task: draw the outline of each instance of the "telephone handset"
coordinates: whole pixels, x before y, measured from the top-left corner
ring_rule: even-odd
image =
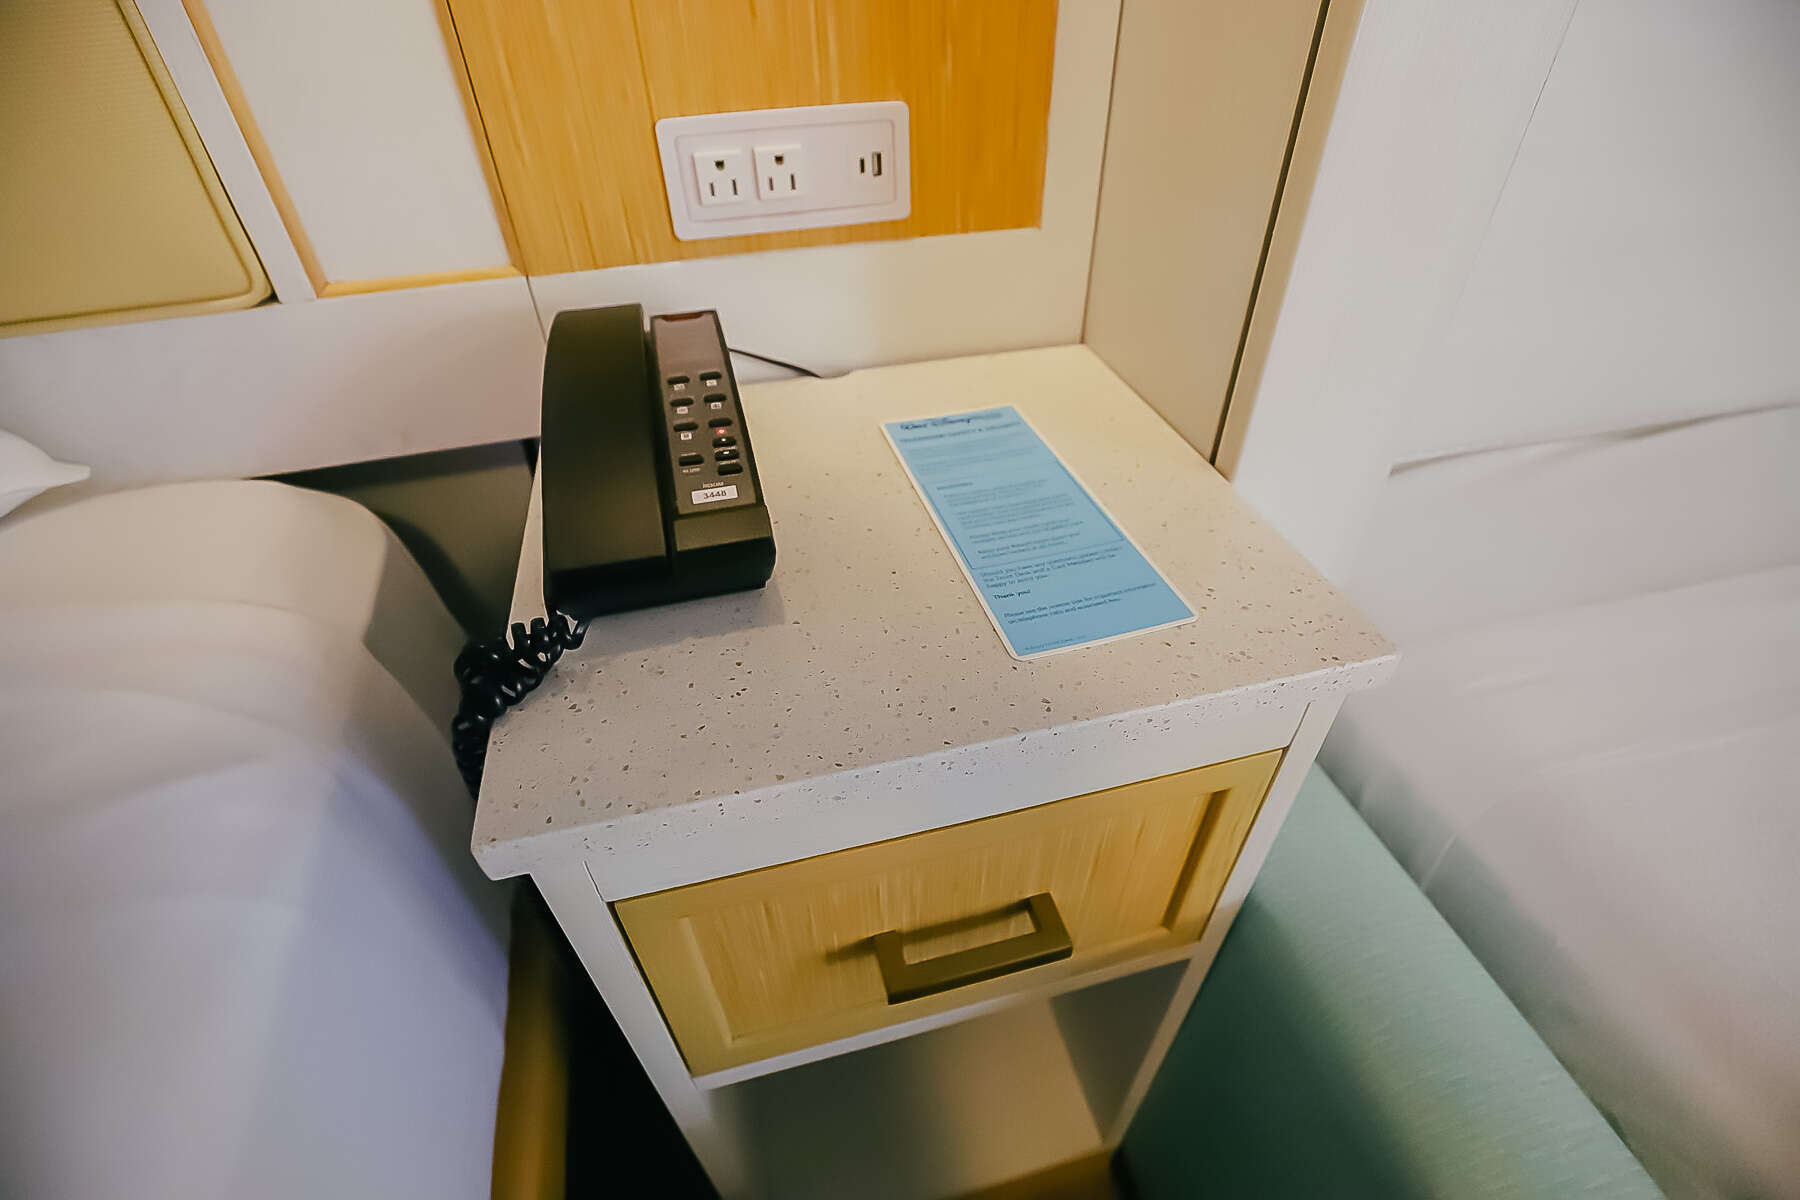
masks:
[[[550,609],[581,621],[602,614],[765,585],[776,561],[772,530],[734,377],[716,311],[655,316],[646,333],[641,305],[562,311],[552,322],[544,371],[540,471],[542,495],[545,599]]]
[[[565,651],[581,646],[591,618],[607,613],[764,586],[776,560],[771,526],[728,353],[715,311],[654,316],[647,335],[640,305],[563,311],[551,323],[543,382],[539,477],[541,486],[546,616],[513,625],[506,636],[466,644],[453,666],[462,694],[450,731],[453,756],[472,797],[478,794],[493,722],[537,687]]]

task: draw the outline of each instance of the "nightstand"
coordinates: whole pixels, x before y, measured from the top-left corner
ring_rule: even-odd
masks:
[[[744,389],[779,556],[768,588],[602,618],[533,695],[495,727],[472,845],[489,876],[531,875],[715,1184],[725,1196],[933,1197],[964,1194],[1115,1147],[1148,1086],[1346,693],[1380,683],[1394,667],[1394,648],[1240,500],[1205,461],[1084,346],[899,366]],[[883,420],[1015,404],[1198,611],[1196,622],[1025,663],[1008,655],[880,431]],[[534,497],[514,603],[518,620],[542,613],[540,520]]]

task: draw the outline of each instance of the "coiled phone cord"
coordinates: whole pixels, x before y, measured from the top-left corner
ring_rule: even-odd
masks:
[[[472,798],[478,796],[491,729],[502,715],[536,689],[565,651],[581,646],[589,622],[558,612],[525,623],[513,623],[507,636],[469,642],[454,660],[453,671],[461,690],[459,708],[450,726],[453,757]]]

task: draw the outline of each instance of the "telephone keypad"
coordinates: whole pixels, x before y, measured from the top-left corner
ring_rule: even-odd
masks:
[[[651,334],[656,361],[655,376],[662,381],[670,469],[674,470],[674,497],[678,514],[698,513],[758,503],[760,498],[748,432],[741,429],[740,398],[728,364],[727,353],[715,319],[709,314],[695,317],[653,318]],[[710,458],[702,448],[712,449]]]

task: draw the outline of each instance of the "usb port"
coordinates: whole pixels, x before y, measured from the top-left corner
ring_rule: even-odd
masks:
[[[871,154],[872,162],[872,169],[871,173],[873,177],[880,177],[883,172],[883,157],[881,151],[876,151]]]

